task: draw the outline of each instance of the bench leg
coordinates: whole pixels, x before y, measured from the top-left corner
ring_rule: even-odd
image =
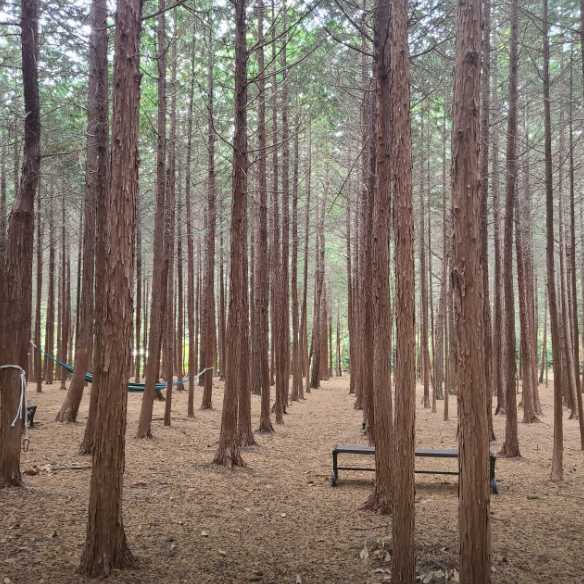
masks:
[[[333,451],[332,455],[333,459],[333,468],[330,480],[330,483],[332,487],[336,486],[338,478],[338,473],[337,452]]]

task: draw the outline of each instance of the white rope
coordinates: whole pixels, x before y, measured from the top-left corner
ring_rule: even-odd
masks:
[[[26,395],[26,373],[24,369],[17,365],[10,364],[0,365],[0,369],[14,369],[19,372],[20,382],[20,395],[16,414],[11,424],[11,428],[15,428],[19,418],[23,421],[24,432],[23,443],[23,448],[26,452],[29,446],[28,429],[27,402]]]
[[[204,374],[205,373],[210,370],[212,371],[215,368],[211,367],[208,367],[202,370],[197,374],[194,376],[197,378]]]
[[[183,377],[176,380],[175,385],[184,385],[187,380],[188,382],[189,376],[190,375],[187,375]],[[208,371],[210,370],[213,371],[215,367],[207,367],[198,373],[193,376],[196,378],[198,378]]]

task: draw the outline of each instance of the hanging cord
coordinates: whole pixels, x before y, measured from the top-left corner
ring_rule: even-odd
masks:
[[[19,419],[23,420],[23,425],[24,429],[23,434],[22,448],[25,452],[28,451],[30,440],[28,436],[28,418],[27,411],[26,388],[26,371],[18,365],[8,364],[6,365],[1,365],[0,369],[15,369],[19,372],[20,382],[20,394],[17,412],[11,424],[11,428],[15,428]]]
[[[207,367],[195,375],[195,378],[197,378],[201,376],[205,373],[210,370],[212,371],[215,368],[211,367]]]

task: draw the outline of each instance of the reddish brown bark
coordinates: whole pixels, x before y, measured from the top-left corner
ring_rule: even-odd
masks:
[[[45,323],[45,336],[44,351],[53,357],[55,354],[55,273],[56,253],[55,248],[56,244],[55,237],[54,206],[52,195],[49,199],[48,221],[49,233],[49,244],[48,281],[47,303]],[[44,363],[45,370],[44,373],[45,383],[49,385],[53,383],[55,367],[53,358],[45,358]]]
[[[302,368],[300,360],[299,321],[298,284],[298,183],[299,161],[299,119],[297,119],[295,127],[294,146],[293,181],[292,187],[293,191],[292,202],[292,230],[290,235],[292,242],[291,279],[290,285],[291,289],[292,337],[292,358],[291,362],[292,382],[291,400],[295,401],[300,399],[302,391]]]
[[[392,570],[392,582],[399,584],[409,584],[415,581],[415,515],[414,492],[415,408],[415,294],[412,189],[412,162],[410,104],[410,84],[408,38],[408,0],[393,0],[390,29],[391,47],[390,51],[391,74],[391,123],[392,182],[394,197],[394,219],[397,339],[395,377],[395,441],[393,463],[393,492],[397,494],[393,499],[392,539],[393,543]]]
[[[258,189],[258,227],[256,249],[255,280],[256,292],[255,296],[256,330],[257,362],[261,396],[261,407],[259,427],[260,432],[268,433],[273,431],[270,414],[269,345],[269,326],[268,317],[269,287],[267,247],[268,249],[267,168],[266,149],[267,145],[266,126],[265,71],[263,20],[264,8],[263,0],[257,0],[256,4],[257,24],[257,40],[259,47],[257,51],[257,60],[259,71],[257,84],[258,94],[258,142],[259,154],[257,179]]]
[[[209,369],[201,376],[204,385],[201,409],[212,409],[212,397],[215,336],[215,307],[214,284],[215,257],[216,217],[215,167],[215,139],[213,103],[214,88],[213,77],[214,57],[212,23],[209,29],[207,88],[208,99],[207,104],[208,119],[207,138],[207,178],[206,261],[203,285],[203,298],[204,306],[201,333],[202,357],[200,365],[202,369]]]
[[[159,375],[163,330],[163,321],[165,317],[167,293],[168,257],[165,251],[166,197],[166,55],[165,12],[165,0],[159,0],[159,11],[157,33],[158,57],[157,55],[158,78],[157,158],[156,163],[156,207],[154,223],[153,260],[148,352],[145,370],[145,388],[142,400],[138,427],[136,437],[149,439],[152,435],[151,425],[154,399],[156,394],[155,388]]]
[[[389,301],[389,244],[391,201],[391,141],[390,130],[391,118],[390,73],[390,5],[384,0],[378,0],[375,15],[375,31],[374,35],[376,96],[377,104],[376,137],[376,189],[373,206],[372,258],[373,294],[373,393],[375,416],[375,462],[376,470],[374,491],[366,505],[383,513],[390,513],[392,508],[392,477],[393,419],[389,357],[391,349],[391,309]]]
[[[308,310],[307,306],[308,284],[308,255],[310,224],[311,179],[312,150],[311,125],[309,120],[308,129],[308,159],[306,169],[306,191],[304,237],[303,264],[303,282],[302,303],[300,327],[300,364],[302,371],[302,375],[306,377],[305,385],[301,383],[299,399],[304,399],[304,386],[308,394],[310,389],[309,384],[309,368],[308,345]]]
[[[34,369],[36,385],[36,393],[42,393],[42,380],[43,376],[42,363],[41,338],[41,332],[42,328],[41,317],[42,292],[43,282],[43,232],[41,202],[40,192],[37,201],[37,207],[36,214],[37,218],[36,255],[36,297],[35,318],[34,341],[35,348],[34,355]],[[0,265],[2,265],[3,258],[0,255]],[[0,236],[2,238],[3,232]]]
[[[426,257],[426,247],[425,238],[426,234],[425,223],[425,198],[426,194],[424,186],[424,180],[425,176],[424,167],[425,167],[424,160],[418,160],[421,178],[420,195],[419,254],[420,278],[420,300],[421,320],[420,339],[421,349],[420,354],[422,366],[423,400],[423,408],[430,408],[430,361],[428,341],[428,287]],[[421,127],[421,133],[422,143],[426,138],[424,130],[424,118],[425,112],[422,112]]]
[[[87,141],[86,184],[84,206],[83,259],[83,271],[81,283],[79,326],[76,337],[74,372],[65,400],[57,416],[57,421],[76,422],[85,384],[85,373],[89,370],[93,347],[94,323],[94,278],[96,223],[96,202],[105,198],[108,185],[108,117],[107,106],[108,102],[107,31],[107,0],[93,0],[91,12],[91,30],[89,60],[89,67]]]
[[[545,178],[546,210],[546,264],[548,297],[552,346],[553,371],[554,375],[554,409],[553,446],[551,472],[551,480],[557,482],[563,480],[563,436],[562,385],[562,378],[558,314],[555,273],[554,228],[553,173],[550,97],[550,76],[549,67],[550,53],[548,0],[543,0],[543,58],[544,131]]]
[[[288,105],[289,96],[287,62],[286,58],[288,37],[287,6],[287,0],[282,0],[281,6],[283,31],[282,44],[279,50],[280,56],[280,68],[282,72],[281,109],[282,145],[282,163],[281,167],[282,203],[281,245],[280,268],[280,296],[281,300],[279,311],[281,318],[281,324],[279,342],[279,350],[276,354],[276,360],[280,354],[280,363],[276,365],[277,372],[276,379],[276,395],[280,394],[285,414],[289,398],[290,354],[290,325],[289,321],[290,301],[289,239],[290,223],[290,186],[289,173],[290,167]]]
[[[480,92],[481,0],[471,0],[457,8],[457,33],[454,96],[453,159],[453,215],[454,251],[451,277],[456,333],[458,341],[456,353],[459,415],[460,420],[458,437],[460,478],[459,497],[459,533],[461,582],[488,584],[491,579],[490,560],[489,497],[488,467],[489,461],[489,441],[487,407],[487,390],[485,386],[484,319],[484,287],[483,262],[484,242],[481,238],[481,229],[484,194],[481,190],[480,146],[481,142],[480,114],[477,107]]]
[[[579,424],[581,450],[584,450],[584,407],[582,393],[582,385],[580,377],[580,339],[578,317],[578,305],[576,275],[576,245],[575,222],[575,175],[574,152],[574,129],[573,124],[574,120],[573,103],[573,51],[571,51],[570,58],[569,133],[569,173],[570,195],[569,209],[570,219],[570,235],[569,268],[570,279],[569,284],[570,292],[572,344],[574,354],[577,408],[577,413]]]
[[[225,385],[219,444],[214,460],[215,464],[227,466],[240,466],[244,464],[241,457],[238,427],[238,389],[242,387],[249,396],[249,389],[247,385],[248,321],[247,259],[247,180],[248,164],[247,141],[247,64],[245,0],[234,0],[235,18],[235,98],[233,158],[230,268],[230,292],[226,342],[226,366]]]
[[[171,76],[170,93],[171,97],[170,120],[171,124],[167,148],[166,191],[165,260],[168,265],[166,295],[166,310],[163,327],[164,345],[164,376],[167,386],[163,422],[165,426],[171,426],[171,415],[174,380],[175,358],[175,269],[176,193],[176,151],[177,129],[177,98],[176,94],[177,82],[177,62],[176,37],[171,44]],[[174,14],[174,28],[176,31],[176,10]]]
[[[40,143],[41,131],[38,80],[38,41],[39,0],[22,0],[20,21],[21,31],[22,74],[25,112],[23,158],[19,185],[9,221],[6,250],[0,272],[0,364],[14,364],[25,370],[28,366],[28,354],[30,337],[32,304],[32,278],[34,231],[34,203],[38,190],[40,170]],[[1,369],[0,377],[0,487],[20,486],[22,482],[20,467],[21,435],[23,431],[26,413],[15,419],[21,394],[20,375],[17,369]]]
[[[487,416],[490,440],[494,438],[492,411],[493,378],[492,371],[492,342],[491,311],[489,277],[488,237],[488,208],[489,186],[489,157],[490,135],[490,103],[491,31],[491,0],[484,0],[482,4],[483,18],[483,26],[481,46],[482,50],[482,64],[480,93],[481,97],[480,123],[481,141],[480,148],[481,198],[481,222],[480,227],[481,249],[481,263],[483,279],[483,322],[485,382],[485,390],[487,394]]]
[[[513,282],[513,236],[514,218],[517,178],[517,124],[518,76],[519,27],[518,0],[512,0],[511,7],[511,31],[509,65],[509,108],[507,122],[506,168],[506,187],[504,237],[503,279],[505,310],[504,335],[506,345],[505,374],[505,394],[507,414],[505,424],[505,439],[500,452],[500,456],[513,457],[520,456],[517,421],[516,380],[516,351],[515,306]]]
[[[95,371],[95,382],[98,387],[97,424],[90,488],[87,533],[80,569],[83,574],[94,577],[109,575],[113,569],[127,567],[133,564],[133,559],[127,544],[122,515],[122,503],[127,397],[127,384],[129,375],[130,347],[128,340],[131,335],[134,271],[135,225],[136,196],[138,185],[138,136],[140,76],[139,67],[139,44],[142,2],[138,0],[119,0],[116,15],[116,32],[112,103],[112,160],[108,202],[108,243],[106,255],[106,296],[103,338],[98,338],[97,343],[103,345],[107,367],[102,369],[100,362]]]
[[[193,30],[191,53],[189,89],[188,107],[185,182],[185,199],[187,242],[187,315],[188,337],[188,394],[187,417],[194,417],[194,394],[196,369],[195,330],[195,315],[196,311],[195,298],[195,280],[193,222],[191,174],[192,159],[193,125],[194,91],[195,79],[195,35]]]

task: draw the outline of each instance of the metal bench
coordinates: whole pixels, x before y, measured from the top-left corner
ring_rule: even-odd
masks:
[[[351,466],[338,466],[338,454],[359,455],[375,455],[375,447],[363,445],[336,445],[332,451],[333,467],[330,482],[331,486],[336,486],[339,476],[339,470],[350,471],[360,471],[375,472],[375,467]],[[415,456],[423,458],[438,458],[457,459],[459,455],[457,449],[441,449],[419,448],[415,450]],[[498,494],[495,471],[496,456],[490,452],[489,477],[489,483],[492,494]],[[459,475],[459,471],[439,470],[417,469],[414,471],[419,474]]]

